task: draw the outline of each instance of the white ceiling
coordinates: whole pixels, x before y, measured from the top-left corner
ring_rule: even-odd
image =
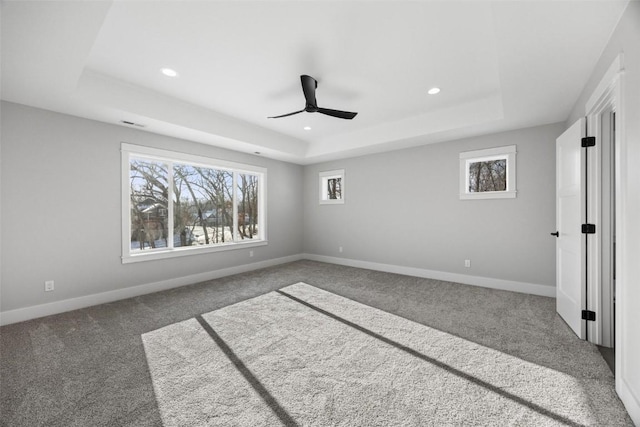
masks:
[[[629,0],[571,1],[234,1],[3,1],[2,8],[2,99],[120,125],[121,119],[145,125],[144,130],[304,164],[567,120],[566,119]],[[308,112],[280,119],[266,118],[305,108],[299,75],[307,73],[318,80],[317,99],[320,107],[359,112],[354,120],[344,120]],[[176,79],[163,76],[159,69],[170,66],[180,74]],[[437,95],[427,95],[427,90],[437,85],[442,91]]]

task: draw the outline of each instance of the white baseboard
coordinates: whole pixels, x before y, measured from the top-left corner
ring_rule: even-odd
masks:
[[[311,254],[298,254],[290,256],[227,268],[171,279],[95,294],[12,310],[0,312],[0,325],[5,325],[92,306],[134,297],[173,288],[278,265],[303,259],[406,275],[454,282],[484,287],[518,292],[550,297],[555,297],[555,287],[535,284],[452,273],[364,261]]]
[[[0,313],[0,325],[5,325],[88,307],[100,304],[121,300],[160,291],[210,280],[291,262],[303,259],[301,254],[289,256],[232,267],[151,283],[69,299],[7,311]]]
[[[409,267],[386,264],[343,258],[311,254],[303,254],[301,258],[310,260],[366,269],[400,274],[412,276],[453,282],[490,288],[556,298],[556,287],[550,286],[506,280],[475,276],[439,271]]]
[[[616,391],[618,395],[623,403],[628,413],[632,420],[635,425],[640,426],[640,401],[635,395],[632,390],[627,383],[624,378],[620,378],[620,376],[625,374],[623,372],[617,373],[616,376]]]

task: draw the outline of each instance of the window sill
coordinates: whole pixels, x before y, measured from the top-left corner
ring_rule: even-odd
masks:
[[[486,199],[491,199],[512,198],[516,198],[516,191],[501,191],[499,192],[490,192],[468,193],[460,193],[460,200]]]
[[[268,245],[267,240],[252,240],[244,242],[235,242],[216,245],[217,246],[184,247],[169,249],[159,249],[155,250],[151,249],[141,252],[122,256],[122,264],[134,263],[139,262],[166,259],[188,256],[199,255],[210,253],[228,251]]]

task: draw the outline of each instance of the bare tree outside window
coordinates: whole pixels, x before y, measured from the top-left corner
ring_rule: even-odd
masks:
[[[233,174],[228,171],[177,163],[174,167],[174,234],[180,237],[175,239],[175,246],[208,245],[233,241],[232,214],[232,192]]]
[[[131,250],[140,250],[162,248],[167,247],[168,229],[168,195],[167,164],[148,160],[131,160],[130,165],[130,185],[131,227],[130,246]]]
[[[474,162],[469,164],[469,192],[504,191],[507,189],[507,163],[506,159],[487,160],[489,161]]]
[[[511,198],[515,198],[517,194],[516,179],[516,157],[517,151],[515,145],[510,145],[463,152],[459,154],[460,177],[459,192],[461,200]]]
[[[253,239],[258,233],[258,176],[250,174],[238,174],[238,184],[237,188],[238,194],[238,221],[237,228],[240,239]]]
[[[342,177],[336,178],[331,178],[327,180],[327,195],[328,199],[342,199]]]
[[[130,217],[129,253],[139,253],[145,251],[197,246],[215,246],[245,240],[261,240],[259,216],[260,173],[233,172],[233,170],[168,161],[162,161],[131,157],[129,161],[129,195]],[[237,211],[237,220],[233,219]]]
[[[343,168],[342,170],[323,171],[319,173],[319,200],[320,204],[340,204],[344,203],[345,195],[345,172]]]

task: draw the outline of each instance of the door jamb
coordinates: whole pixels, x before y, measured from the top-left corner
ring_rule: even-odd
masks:
[[[588,136],[600,137],[601,127],[601,115],[611,108],[616,114],[616,124],[614,140],[615,148],[615,223],[615,229],[618,251],[615,263],[616,274],[615,293],[619,302],[623,297],[624,283],[623,271],[621,264],[624,256],[621,252],[624,247],[624,219],[622,215],[624,211],[623,187],[624,183],[621,179],[625,166],[624,162],[626,151],[624,140],[624,113],[622,106],[624,69],[623,64],[623,55],[621,52],[615,59],[598,86],[587,102],[585,108],[587,118]],[[598,232],[588,243],[589,267],[587,274],[589,310],[602,314],[602,291],[600,247],[601,239]],[[589,159],[589,182],[596,183],[588,190],[590,199],[593,203],[588,204],[590,222],[600,225],[601,217],[602,190],[601,185],[601,144],[596,143],[595,149]],[[596,316],[596,322],[587,322],[589,341],[598,344],[602,343],[602,327],[609,327],[609,319],[604,319],[600,316]],[[615,334],[615,344],[618,350],[623,344],[621,337],[621,304],[617,304],[615,316],[616,329]],[[621,367],[620,358],[623,351],[616,351],[616,373]],[[621,376],[616,375],[616,380]]]

